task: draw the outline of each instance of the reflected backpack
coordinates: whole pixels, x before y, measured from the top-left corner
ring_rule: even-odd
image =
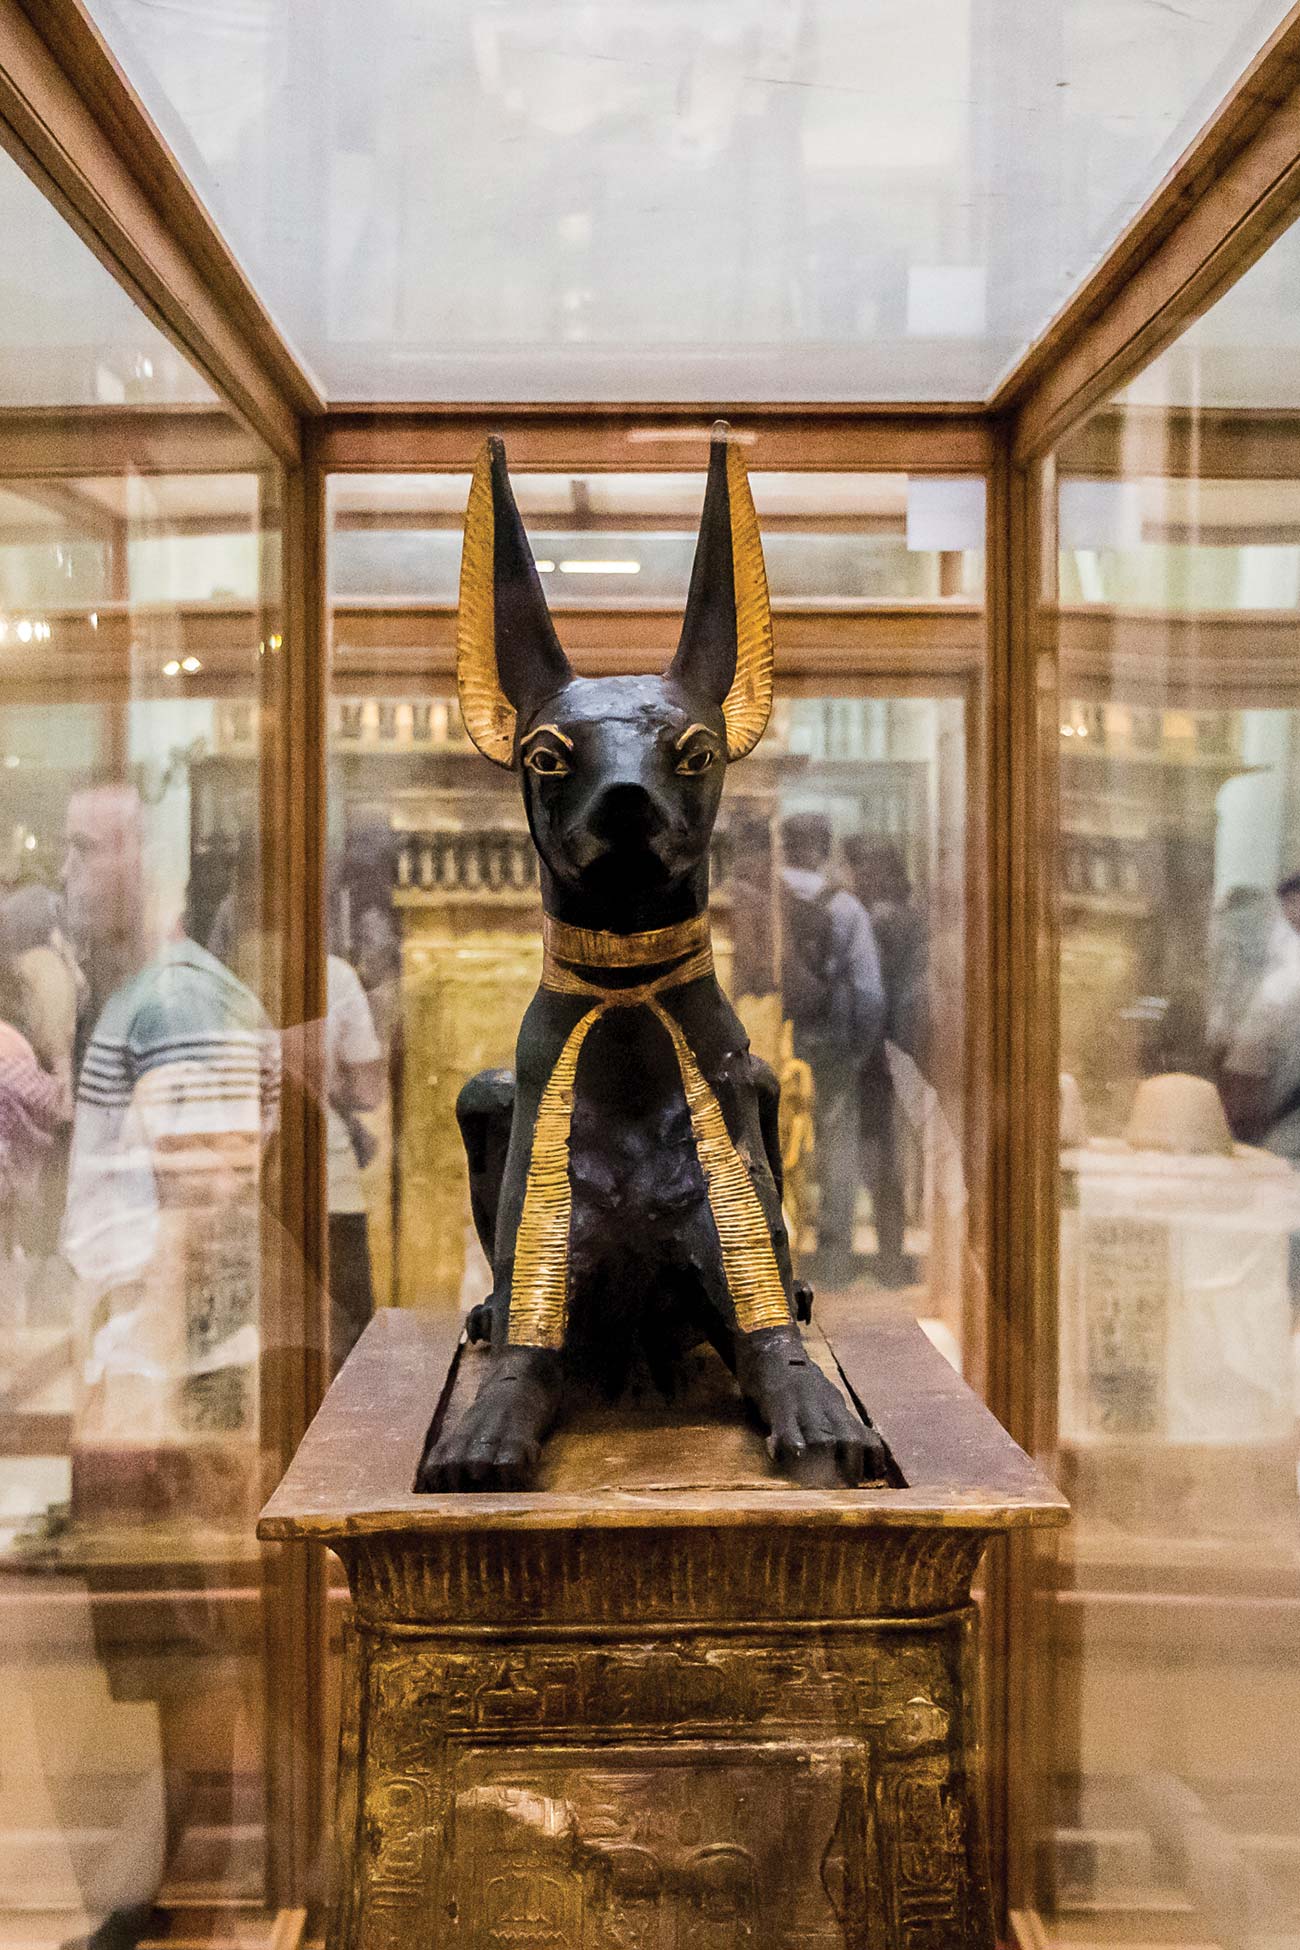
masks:
[[[833,950],[831,905],[836,889],[826,883],[811,896],[798,895],[788,885],[782,888],[782,952],[781,985],[784,1014],[797,1030],[807,1032],[823,1028],[829,1020],[833,991]]]

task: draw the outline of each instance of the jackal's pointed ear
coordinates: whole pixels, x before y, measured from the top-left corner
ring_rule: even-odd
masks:
[[[726,422],[714,426],[704,507],[680,642],[668,674],[687,687],[701,690],[723,708],[729,759],[742,758],[755,747],[765,728],[771,711],[774,654],[768,592],[758,525],[740,448],[731,441]]]
[[[516,717],[529,700],[550,695],[574,674],[555,633],[535,564],[509,482],[503,443],[495,436],[488,439],[477,459],[466,513],[457,628],[457,683],[462,715],[471,740],[486,757],[507,768],[513,765]]]

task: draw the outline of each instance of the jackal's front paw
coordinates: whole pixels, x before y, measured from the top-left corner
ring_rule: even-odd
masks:
[[[834,1385],[810,1357],[794,1329],[772,1329],[744,1337],[738,1345],[737,1375],[743,1392],[768,1429],[767,1449],[782,1471],[804,1486],[828,1486],[837,1481],[853,1485],[887,1476],[887,1454],[878,1434],[850,1408]]]
[[[542,1441],[552,1425],[559,1405],[561,1376],[558,1358],[546,1349],[506,1348],[491,1357],[476,1397],[459,1421],[442,1435],[421,1462],[415,1485],[417,1491],[441,1492],[456,1491],[503,1492],[526,1488],[537,1465]]]
[[[481,1343],[491,1343],[492,1332],[494,1296],[489,1296],[486,1300],[476,1304],[471,1308],[466,1318],[465,1329],[468,1341],[472,1344]]]

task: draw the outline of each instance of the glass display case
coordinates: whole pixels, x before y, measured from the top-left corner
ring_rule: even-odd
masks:
[[[768,737],[729,782],[711,856],[716,967],[752,1043],[782,1078],[785,1211],[798,1269],[848,1321],[914,1320],[1073,1502],[1062,1541],[997,1541],[979,1579],[980,1743],[1000,1928],[1017,1948],[1279,1946],[1300,1935],[1300,1784],[1295,1757],[1300,1076],[1300,228],[1300,23],[1276,0],[1152,8],[1132,0],[795,6],[544,8],[155,7],[147,0],[0,0],[0,1005],[0,1934],[13,1946],[259,1943],[294,1950],[322,1928],[347,1592],[327,1553],[256,1544],[253,1522],[371,1313],[403,1308],[451,1339],[488,1284],[453,1119],[460,1084],[508,1055],[541,961],[538,873],[516,785],[474,757],[454,699],[461,522],[477,447],[501,431],[548,601],[579,673],[660,670],[678,641],[715,414],[726,413],[748,465],[771,585],[777,681]],[[870,1051],[826,1051],[800,997],[806,851],[861,922],[855,979],[878,997],[884,1029]]]
[[[303,1335],[266,1273],[283,1060],[276,1025],[277,936],[266,891],[264,737],[281,648],[282,469],[116,283],[7,156],[0,189],[10,250],[40,271],[6,306],[0,408],[7,427],[0,498],[0,1037],[0,1509],[5,1761],[0,1789],[0,1900],[27,1940],[58,1941],[110,1919],[129,1933],[158,1901],[173,1913],[204,1915],[227,1904],[258,1917],[266,1885],[266,1686],[263,1563],[250,1526],[275,1467],[276,1416],[263,1349]],[[208,768],[232,716],[248,726],[248,759],[236,793],[214,791]]]
[[[978,1117],[968,1114],[966,965],[982,932],[981,867],[969,805],[982,737],[984,489],[979,477],[754,472],[782,656],[775,716],[759,752],[730,784],[712,860],[714,932],[724,981],[759,1052],[789,1079],[788,1172],[797,1257],[821,1278],[906,1293],[958,1362],[969,1309],[982,1313],[968,1231],[967,1180],[981,1176]],[[370,1267],[350,1272],[382,1303],[467,1307],[485,1295],[487,1274],[473,1231],[453,1112],[458,1090],[473,1072],[512,1061],[515,1030],[541,968],[537,866],[515,781],[488,779],[459,719],[449,663],[467,475],[333,475],[330,482],[330,584],[333,624],[329,926],[335,988],[359,974],[389,1079],[383,1103],[372,1106],[362,1175]],[[553,611],[586,672],[653,666],[671,652],[704,489],[702,472],[522,474],[515,485]],[[820,1096],[804,1048],[818,1033],[782,997],[794,971],[795,898],[783,884],[786,821],[826,821],[834,871],[872,919],[873,938],[852,978],[882,996],[889,1016],[876,1067],[851,1106],[839,1104],[823,1064]],[[929,641],[906,672],[872,678],[854,659],[855,639],[920,622]],[[336,1133],[336,1193],[360,1212],[350,1162]]]
[[[1048,519],[1056,538],[1041,623],[1057,659],[1060,1148],[1055,1459],[1075,1516],[1061,1547],[1040,1667],[1052,1699],[1051,1820],[1042,1826],[1041,1926],[1048,1941],[1285,1941],[1300,1921],[1295,1875],[1300,1784],[1287,1728],[1296,1651],[1297,1428],[1295,1239],[1300,1230],[1295,1142],[1297,781],[1297,532],[1291,520],[1300,368],[1290,316],[1300,240],[1289,230],[1217,305],[1055,447]]]

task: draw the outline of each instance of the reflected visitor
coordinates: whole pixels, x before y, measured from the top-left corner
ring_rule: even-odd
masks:
[[[74,794],[68,810],[65,876],[69,922],[89,974],[89,1031],[77,1081],[64,1247],[87,1298],[84,1325],[89,1366],[113,1397],[110,1375],[122,1384],[120,1425],[136,1441],[147,1433],[245,1426],[256,1354],[255,1277],[243,1278],[229,1260],[235,1246],[229,1214],[254,1198],[262,1145],[273,1130],[278,1093],[278,1048],[257,999],[215,956],[180,931],[183,888],[169,895],[148,870],[145,809],[134,785],[110,782]],[[189,1318],[186,1295],[197,1290],[192,1276],[206,1259],[214,1283],[198,1286],[201,1317]],[[128,1403],[147,1411],[143,1425]]]
[[[917,1260],[905,1252],[906,1198],[902,1135],[889,1046],[911,1057],[923,1073],[929,924],[918,904],[897,846],[853,834],[844,840],[843,851],[855,892],[870,917],[878,955],[886,1009],[885,1031],[862,1071],[860,1103],[863,1172],[870,1193],[877,1249],[871,1270],[878,1284],[899,1289],[914,1284],[920,1275]]]
[[[1224,1054],[1221,1090],[1235,1137],[1241,1142],[1258,1144],[1300,1167],[1300,959],[1289,953],[1272,957],[1273,964],[1238,1019],[1238,1026]],[[1276,890],[1281,915],[1293,940],[1300,936],[1300,871],[1283,878]]]
[[[732,950],[732,981],[736,996],[762,998],[776,992],[779,974],[774,957],[772,831],[769,819],[742,812],[736,815],[729,829],[730,869],[726,887],[730,897]],[[763,1052],[771,1061],[775,1053]]]
[[[64,1102],[58,1083],[41,1065],[31,1044],[11,1018],[18,1014],[12,978],[0,970],[0,1331],[7,1337],[27,1325],[28,1277],[25,1226],[40,1176],[67,1121]]]
[[[258,1191],[262,1150],[276,1119],[279,1082],[279,1048],[256,998],[216,957],[181,931],[185,888],[168,873],[138,789],[116,779],[74,793],[67,812],[65,878],[69,924],[89,978],[88,1029],[77,1081],[63,1246],[77,1282],[70,1516],[89,1562],[92,1629],[113,1700],[155,1703],[162,1758],[161,1802],[146,1768],[125,1786],[114,1843],[86,1861],[82,1901],[102,1919],[90,1941],[117,1950],[145,1932],[160,1881],[195,1813],[194,1800],[207,1780],[232,1781],[229,1757],[213,1769],[213,1719],[194,1719],[217,1673],[237,1674],[238,1642],[222,1571],[210,1548],[167,1563],[165,1620],[145,1644],[124,1643],[114,1624],[112,1575],[94,1569],[111,1532],[113,1556],[148,1562],[148,1536],[158,1528],[243,1533],[258,1495]],[[236,1740],[238,1718],[257,1710],[232,1681],[223,1739]]]
[[[375,1310],[366,1200],[362,1174],[375,1155],[376,1141],[363,1116],[380,1108],[384,1098],[385,1058],[362,980],[348,961],[332,953],[327,959],[326,1067],[328,1098],[327,1146],[331,1375],[337,1372]]]
[[[400,1045],[401,1025],[401,952],[399,931],[390,905],[368,904],[358,918],[355,967],[368,1001],[375,1029],[384,1052],[389,1055]]]
[[[21,1051],[7,1038],[8,1090],[22,1102],[13,1106],[16,1120],[13,1141],[27,1162],[16,1163],[9,1184],[7,1239],[11,1257],[9,1291],[22,1327],[63,1325],[67,1301],[66,1282],[58,1256],[59,1227],[65,1199],[68,1143],[72,1110],[73,1066],[78,1013],[85,987],[67,934],[62,898],[38,880],[15,886],[0,902],[0,1017],[18,1037]],[[29,1115],[43,1131],[37,1153],[31,1151],[22,1130]]]
[[[826,815],[804,811],[782,821],[782,992],[785,1013],[793,1028],[795,1054],[810,1065],[814,1084],[814,1120],[819,1197],[816,1255],[807,1270],[811,1278],[832,1287],[849,1284],[860,1268],[854,1253],[855,1212],[862,1179],[861,1100],[864,1073],[879,1060],[887,1007],[871,923],[862,902],[831,877],[832,828]]]
[[[1214,1063],[1221,1068],[1244,1017],[1266,977],[1285,964],[1300,965],[1300,939],[1288,924],[1272,891],[1262,887],[1235,885],[1216,903],[1211,920],[1206,1008],[1206,1039]]]
[[[842,849],[852,888],[870,917],[886,1000],[886,1038],[926,1068],[929,919],[916,897],[898,845],[863,835],[850,835],[844,840]]]
[[[68,1118],[72,1108],[72,1085],[77,1023],[86,988],[68,935],[65,904],[56,892],[37,880],[15,887],[0,903],[0,961],[12,981],[19,1013],[17,1023],[29,1041],[42,1068],[53,1077]]]

